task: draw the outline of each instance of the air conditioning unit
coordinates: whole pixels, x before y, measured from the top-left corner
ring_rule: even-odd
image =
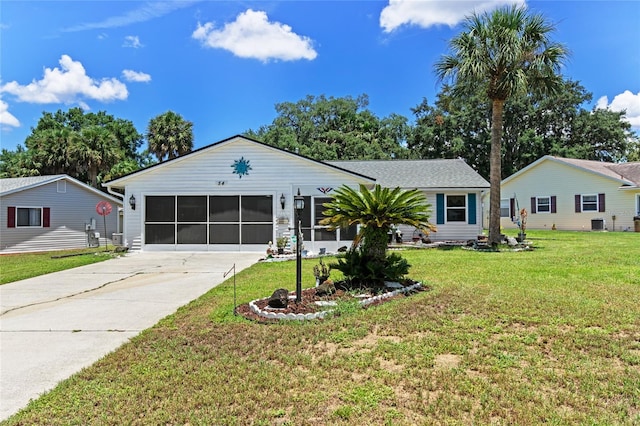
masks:
[[[112,236],[112,244],[116,246],[122,246],[123,244],[123,234],[121,233],[113,233]]]
[[[605,219],[601,218],[595,218],[591,220],[591,230],[594,231],[604,231],[605,229]]]

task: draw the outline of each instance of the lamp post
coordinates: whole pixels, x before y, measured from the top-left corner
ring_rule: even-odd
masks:
[[[296,303],[300,303],[302,296],[302,288],[301,277],[302,273],[301,256],[301,220],[300,216],[304,207],[304,197],[300,195],[300,191],[299,188],[297,194],[294,198],[294,205],[296,216],[295,224],[296,228],[295,230],[296,240]]]

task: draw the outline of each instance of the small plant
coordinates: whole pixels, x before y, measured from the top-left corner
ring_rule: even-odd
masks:
[[[528,214],[526,209],[522,208],[519,213],[520,217],[517,223],[519,230],[519,237],[520,241],[524,241],[526,237],[526,226]]]
[[[379,287],[383,286],[385,281],[402,281],[407,273],[408,274],[410,266],[407,260],[396,253],[387,254],[382,262],[362,253],[362,251],[357,249],[348,251],[342,256],[337,259],[337,263],[331,264],[331,268],[341,271],[345,278],[346,282],[348,288]]]
[[[320,258],[318,265],[313,266],[313,272],[316,279],[319,284],[323,283],[325,281],[329,278],[330,274],[330,269],[329,265],[325,264]]]
[[[278,249],[283,249],[286,247],[288,240],[288,238],[283,236],[277,238],[276,243]]]

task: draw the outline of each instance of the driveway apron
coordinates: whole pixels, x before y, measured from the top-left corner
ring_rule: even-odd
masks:
[[[0,422],[26,406],[28,402],[54,387],[59,382],[93,363],[182,306],[195,299],[225,280],[223,276],[235,266],[237,272],[255,263],[261,257],[261,253],[204,253],[184,252],[146,253],[132,254],[90,265],[7,284],[0,286]]]

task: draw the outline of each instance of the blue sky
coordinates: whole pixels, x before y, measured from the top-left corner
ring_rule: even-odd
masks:
[[[12,150],[26,138],[43,113],[80,106],[88,112],[106,111],[116,117],[131,120],[141,134],[145,132],[150,119],[171,109],[193,123],[195,149],[273,121],[277,102],[295,102],[309,95],[333,97],[369,95],[369,109],[382,118],[394,112],[413,120],[411,110],[426,97],[433,104],[440,88],[432,66],[447,50],[447,41],[460,32],[462,19],[474,11],[488,11],[514,1],[439,1],[417,0],[365,1],[23,1],[3,0],[0,4],[0,139],[2,148]],[[526,1],[527,8],[543,14],[558,27],[553,39],[566,44],[572,53],[562,72],[567,77],[581,82],[594,96],[587,108],[598,107],[625,111],[636,132],[640,129],[640,0],[625,1]]]

